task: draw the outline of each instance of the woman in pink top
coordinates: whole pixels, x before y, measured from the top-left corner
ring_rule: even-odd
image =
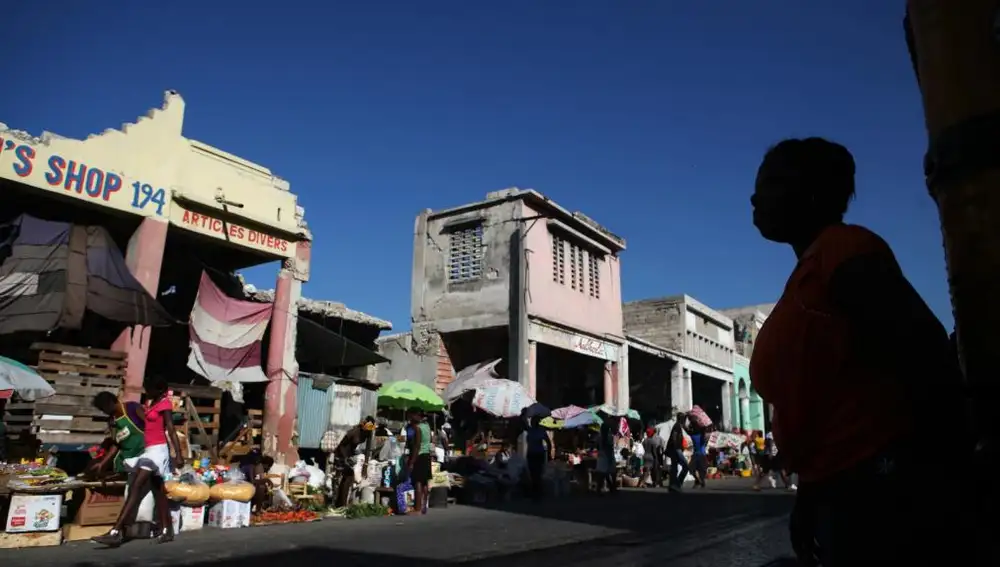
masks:
[[[120,546],[124,541],[124,529],[127,522],[135,517],[148,484],[154,496],[156,510],[161,531],[156,540],[161,543],[172,541],[173,537],[172,523],[164,486],[164,480],[174,468],[180,468],[183,464],[180,456],[180,447],[172,421],[172,405],[165,380],[157,377],[147,380],[146,389],[148,398],[145,404],[145,449],[139,456],[125,460],[124,464],[131,474],[128,497],[115,525],[107,534],[92,538],[96,543],[112,547]]]

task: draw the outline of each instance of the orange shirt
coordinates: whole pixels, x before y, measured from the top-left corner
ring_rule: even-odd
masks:
[[[830,281],[836,269],[845,261],[862,255],[877,254],[894,263],[895,259],[887,243],[867,229],[852,225],[834,225],[825,230],[801,258],[786,284],[783,294],[758,334],[750,366],[751,382],[763,399],[774,405],[773,431],[775,440],[788,467],[799,474],[803,482],[817,481],[842,471],[875,454],[889,443],[912,429],[915,422],[912,405],[905,394],[905,377],[888,375],[892,364],[874,366],[852,353],[847,319],[839,313],[830,297]]]

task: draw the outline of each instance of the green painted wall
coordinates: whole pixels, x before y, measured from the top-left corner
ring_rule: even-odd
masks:
[[[764,430],[764,402],[752,387],[750,381],[749,366],[743,361],[737,359],[734,363],[734,379],[732,401],[732,413],[734,426],[752,430]],[[749,408],[746,416],[741,415],[740,406],[740,394],[741,386],[745,388],[749,395]]]

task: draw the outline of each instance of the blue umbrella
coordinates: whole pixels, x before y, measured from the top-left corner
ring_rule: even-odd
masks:
[[[563,421],[563,429],[570,429],[602,424],[603,420],[595,412],[587,410]]]

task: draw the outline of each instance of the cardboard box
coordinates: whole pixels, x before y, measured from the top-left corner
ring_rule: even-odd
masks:
[[[250,523],[251,509],[251,504],[229,500],[222,500],[212,505],[209,510],[208,517],[208,525],[214,527],[226,529],[244,527],[249,527]]]
[[[199,530],[204,527],[206,519],[206,506],[202,505],[197,507],[189,506],[181,506],[179,510],[179,530],[175,527],[175,533]]]
[[[115,523],[124,505],[125,498],[123,489],[104,489],[100,490],[86,489],[84,493],[84,497],[76,516],[74,523],[80,526],[106,525]]]
[[[101,525],[83,526],[75,524],[71,524],[63,527],[62,536],[63,541],[67,542],[88,540],[94,537],[106,534],[114,525]]]
[[[170,513],[172,524],[173,533],[176,534],[180,533],[181,523],[181,513],[179,505],[172,505]]]
[[[10,503],[6,526],[6,533],[49,532],[59,532],[62,503],[62,495],[49,495],[15,494],[10,499]]]

